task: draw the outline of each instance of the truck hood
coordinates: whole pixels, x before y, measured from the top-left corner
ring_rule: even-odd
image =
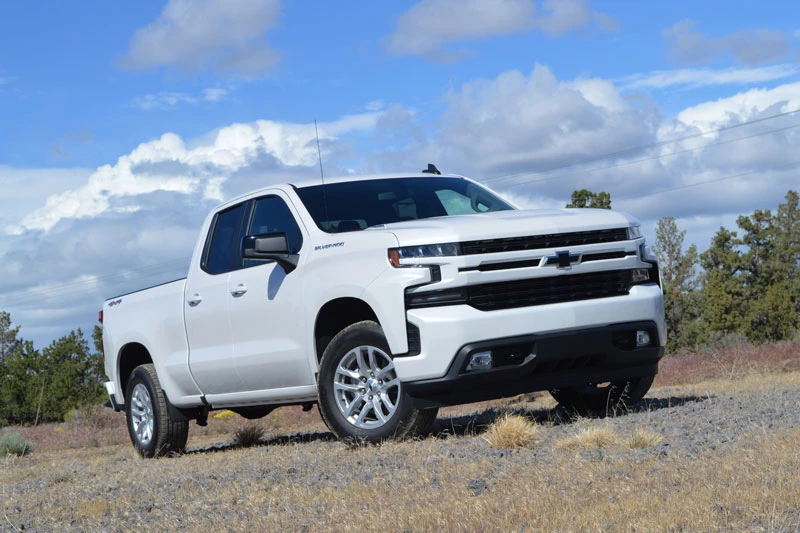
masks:
[[[395,235],[401,246],[493,239],[522,236],[542,235],[618,228],[638,225],[638,221],[626,213],[601,209],[582,209],[551,209],[517,210],[501,211],[479,214],[442,217],[400,222],[370,228],[368,231],[389,231]]]

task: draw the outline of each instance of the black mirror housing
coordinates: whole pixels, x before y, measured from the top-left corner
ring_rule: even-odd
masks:
[[[290,252],[288,240],[285,233],[270,233],[245,236],[242,241],[241,252],[244,259],[263,261],[276,261],[284,269],[287,274],[294,270],[297,266],[299,258],[299,254],[293,254]]]

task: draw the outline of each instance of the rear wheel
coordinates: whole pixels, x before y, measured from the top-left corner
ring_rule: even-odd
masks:
[[[396,374],[387,341],[379,325],[372,321],[364,321],[352,325],[339,332],[326,347],[321,363],[319,377],[319,408],[326,425],[340,440],[349,438],[373,442],[377,442],[391,438],[401,439],[426,431],[436,418],[437,409],[417,410]]]
[[[603,416],[615,412],[619,409],[630,407],[642,400],[652,385],[655,375],[649,375],[641,377],[601,384],[589,383],[579,387],[549,390],[549,392],[557,402],[569,410],[574,411],[581,415]]]
[[[169,415],[166,398],[162,389],[153,364],[144,364],[134,369],[128,382],[126,394],[126,415],[129,434],[134,447],[142,457],[157,457],[172,452],[182,452],[187,442],[189,421],[172,419]]]

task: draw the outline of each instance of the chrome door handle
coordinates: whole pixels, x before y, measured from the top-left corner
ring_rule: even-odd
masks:
[[[187,303],[191,306],[195,306],[202,302],[202,297],[198,294],[196,293],[188,299],[187,298]]]
[[[231,295],[235,297],[237,297],[241,296],[246,293],[248,289],[247,288],[245,284],[241,283],[239,283],[236,287],[230,290]]]

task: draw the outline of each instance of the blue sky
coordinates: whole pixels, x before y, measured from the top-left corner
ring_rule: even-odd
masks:
[[[182,275],[201,220],[218,201],[264,184],[317,176],[313,123],[318,121],[327,174],[420,170],[428,163],[482,180],[527,207],[563,205],[576,187],[610,191],[614,206],[638,216],[651,237],[658,217],[674,216],[702,251],[720,224],[732,228],[737,215],[776,206],[789,188],[800,188],[797,169],[800,96],[800,9],[798,2],[530,0],[434,0],[351,4],[278,0],[171,0],[164,2],[16,2],[0,7],[0,306],[40,346],[78,326],[90,329],[103,298]],[[676,142],[672,140],[712,130],[721,131]],[[610,156],[605,154],[640,146],[651,147]]]

